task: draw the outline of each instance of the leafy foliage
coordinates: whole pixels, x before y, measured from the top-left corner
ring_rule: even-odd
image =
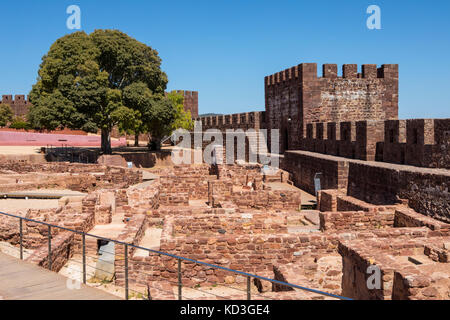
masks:
[[[100,129],[102,133],[102,150],[106,153],[111,153],[110,134],[113,126],[118,125],[123,130],[138,132],[150,131],[157,132],[161,129],[150,128],[150,124],[158,126],[150,115],[154,114],[153,107],[161,111],[161,104],[170,109],[174,108],[164,104],[164,92],[167,82],[167,75],[160,70],[161,62],[157,51],[117,30],[97,30],[89,35],[83,32],[76,32],[58,39],[51,47],[48,53],[43,57],[37,82],[33,87],[29,97],[33,105],[30,109],[28,120],[34,128],[52,130],[61,127],[84,130],[88,132],[96,132]],[[144,97],[137,97],[142,92]],[[171,109],[163,112],[171,113]]]
[[[0,104],[0,127],[4,127],[5,126],[12,121],[13,117],[13,112],[11,108],[8,104]]]
[[[167,96],[167,97],[172,103],[176,111],[175,119],[172,125],[172,130],[182,129],[189,130],[187,131],[193,130],[194,126],[194,122],[191,115],[190,111],[184,111],[184,97],[182,94],[175,91],[171,91]]]
[[[31,127],[29,123],[18,117],[13,119],[9,127],[15,129],[23,129],[27,130],[31,129]]]

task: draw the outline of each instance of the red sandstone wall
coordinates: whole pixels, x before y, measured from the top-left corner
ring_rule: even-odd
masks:
[[[321,185],[322,189],[347,189],[348,163],[345,161],[338,161],[328,156],[318,155],[306,152],[297,152],[293,151],[285,153],[285,156],[282,169],[290,172],[291,180],[298,187],[312,194],[315,194],[314,181],[314,177],[316,173],[322,173]]]
[[[31,105],[28,100],[28,96],[26,99],[25,95],[16,95],[13,99],[13,95],[3,95],[2,97],[2,101],[0,101],[0,103],[7,104],[10,106],[13,112],[15,117],[24,117],[28,112],[30,105]]]
[[[445,222],[450,222],[450,214],[449,210],[450,196],[448,192],[450,185],[450,174],[443,171],[435,171],[421,168],[405,167],[383,164],[378,165],[366,163],[349,162],[348,195],[373,204],[393,204],[398,203],[400,199],[408,199],[410,207],[419,212]]]
[[[344,212],[320,212],[320,227],[322,231],[356,230],[355,231],[369,230],[377,228],[381,228],[392,227],[394,224],[394,212],[375,212],[353,211],[346,211]]]
[[[306,124],[316,122],[331,122],[396,119],[398,115],[398,65],[384,65],[377,69],[377,65],[363,65],[361,74],[357,74],[357,65],[343,65],[343,77],[338,77],[337,70],[337,65],[329,64],[324,65],[322,77],[317,77],[317,63],[305,63],[280,72],[265,78],[266,119],[268,128],[275,128],[280,129],[281,139],[280,148],[281,152],[287,149],[293,150],[299,148],[301,137],[305,137]]]

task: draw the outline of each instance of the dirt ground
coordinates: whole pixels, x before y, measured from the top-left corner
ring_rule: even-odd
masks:
[[[0,211],[9,212],[13,212],[21,210],[36,209],[43,209],[58,208],[58,199],[27,199],[29,200],[21,199],[0,199]]]
[[[24,155],[39,154],[41,149],[41,147],[31,146],[0,146],[0,154],[7,155]]]

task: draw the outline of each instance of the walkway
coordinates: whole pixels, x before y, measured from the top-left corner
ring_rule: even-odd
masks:
[[[115,296],[94,288],[83,285],[78,289],[68,289],[68,279],[56,273],[52,272],[40,267],[17,259],[4,254],[0,252],[0,299],[11,300],[120,300]],[[73,283],[69,279],[69,286]]]

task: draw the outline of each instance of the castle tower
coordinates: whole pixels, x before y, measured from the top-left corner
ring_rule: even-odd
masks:
[[[302,138],[306,136],[306,127],[307,123],[324,122],[339,122],[373,120],[386,120],[398,118],[398,65],[394,64],[383,65],[379,68],[373,64],[366,64],[362,66],[362,72],[358,73],[356,64],[347,64],[342,67],[342,76],[338,76],[338,68],[336,64],[325,64],[322,68],[322,77],[317,76],[317,63],[304,63],[272,75],[265,77],[265,96],[266,120],[268,129],[280,129],[280,152],[300,148]]]

